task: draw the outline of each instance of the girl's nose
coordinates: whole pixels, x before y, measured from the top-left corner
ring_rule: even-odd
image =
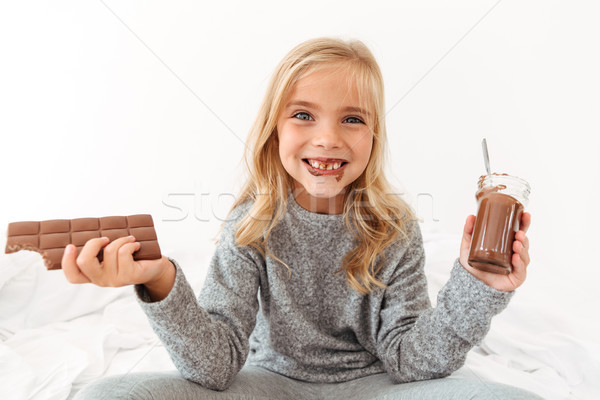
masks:
[[[341,132],[340,128],[334,125],[325,125],[320,129],[318,129],[315,133],[313,140],[313,145],[322,147],[326,149],[337,148],[342,147],[342,139]]]

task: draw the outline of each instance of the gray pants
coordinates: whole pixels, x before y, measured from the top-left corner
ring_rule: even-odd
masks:
[[[174,399],[281,400],[319,400],[323,399],[340,400],[357,400],[442,399],[447,400],[486,399],[502,400],[519,399],[542,399],[536,395],[520,389],[496,383],[484,382],[476,379],[446,378],[400,384],[394,384],[387,374],[378,374],[342,383],[311,383],[292,379],[258,367],[246,366],[239,373],[230,387],[222,392],[210,390],[183,378],[177,371],[154,373],[134,373],[103,378],[88,385],[78,392],[74,399],[148,399],[165,400]]]

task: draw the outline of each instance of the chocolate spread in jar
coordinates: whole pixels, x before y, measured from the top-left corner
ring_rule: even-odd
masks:
[[[498,192],[506,188],[505,184],[487,188],[480,188],[476,196],[479,203],[479,207],[472,237],[468,261],[469,265],[477,269],[495,273],[510,274],[512,266],[513,244],[515,235],[519,228],[519,222],[524,208],[523,204],[513,196]]]

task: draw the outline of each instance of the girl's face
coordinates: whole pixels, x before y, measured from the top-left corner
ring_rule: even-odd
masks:
[[[369,160],[373,142],[373,134],[371,128],[369,110],[361,109],[358,93],[355,87],[347,85],[347,72],[331,67],[308,73],[296,82],[285,102],[277,122],[277,129],[280,159],[286,171],[294,178],[294,196],[298,204],[309,211],[328,214],[338,214],[343,212],[343,200],[346,187],[360,176],[365,169]]]

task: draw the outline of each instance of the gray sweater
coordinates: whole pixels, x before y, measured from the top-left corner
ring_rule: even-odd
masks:
[[[505,308],[514,293],[497,291],[472,276],[455,259],[449,280],[439,293],[436,308],[431,308],[424,269],[425,257],[422,238],[418,222],[412,222],[410,241],[398,241],[385,250],[385,263],[376,277],[387,285],[387,289],[376,288],[368,295],[359,294],[349,286],[343,273],[333,273],[341,267],[343,256],[357,244],[344,225],[343,216],[312,213],[301,207],[290,194],[285,219],[274,228],[268,242],[269,249],[291,267],[291,278],[287,268],[270,257],[263,258],[255,248],[236,246],[233,227],[250,207],[249,201],[238,207],[229,216],[211,261],[205,282],[197,300],[177,261],[170,259],[176,267],[175,285],[163,301],[151,302],[143,285],[135,285],[139,303],[182,376],[213,390],[225,390],[244,364],[259,366],[292,378],[313,382],[340,382],[386,371],[397,383],[447,376],[463,365],[468,351],[483,339],[490,327],[491,318]]]

